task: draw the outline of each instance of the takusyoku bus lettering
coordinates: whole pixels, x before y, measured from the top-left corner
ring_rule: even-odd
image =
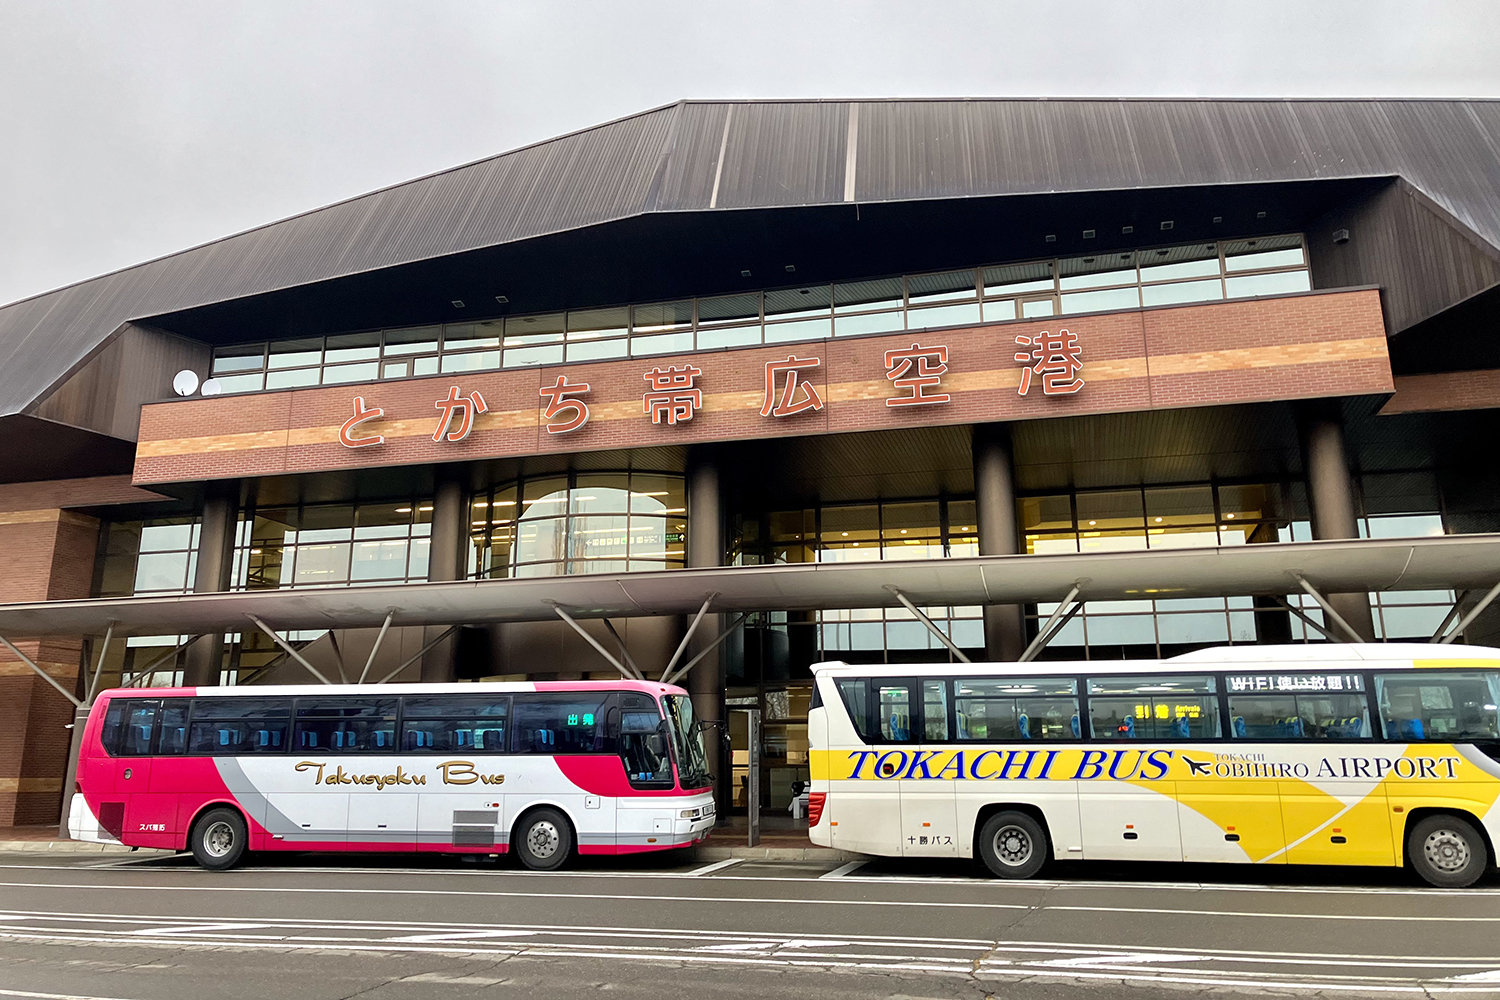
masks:
[[[810,838],[817,845],[876,855],[978,858],[1003,877],[1029,877],[1053,859],[1408,865],[1434,885],[1468,886],[1488,868],[1500,836],[1500,649],[1389,644],[1363,646],[1206,649],[1171,660],[1105,663],[873,665],[815,664],[816,692],[809,712]]]
[[[716,819],[705,752],[687,693],[678,687],[640,681],[481,684],[118,690],[103,693],[86,722],[68,826],[75,839],[190,850],[206,868],[230,868],[248,850],[450,851],[493,854],[516,853],[527,867],[551,870],[575,853],[618,854],[686,847],[707,837]]]

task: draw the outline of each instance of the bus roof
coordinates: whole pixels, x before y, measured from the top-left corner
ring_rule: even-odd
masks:
[[[1169,659],[1125,660],[998,662],[853,665],[837,660],[812,665],[814,674],[891,677],[933,672],[959,676],[983,675],[1126,674],[1190,673],[1221,669],[1250,670],[1324,669],[1329,665],[1358,663],[1387,668],[1412,668],[1416,666],[1459,666],[1500,668],[1500,649],[1482,646],[1437,645],[1425,643],[1226,645],[1201,649]]]
[[[597,681],[591,680],[499,682],[434,683],[302,685],[267,685],[212,687],[140,688],[115,688],[102,693],[100,699],[115,697],[213,696],[228,697],[343,696],[453,694],[539,692],[637,691],[654,695],[687,695],[688,691],[676,685],[622,678],[618,680]]]

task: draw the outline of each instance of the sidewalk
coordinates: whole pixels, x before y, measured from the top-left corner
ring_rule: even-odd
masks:
[[[706,862],[733,859],[796,861],[846,861],[860,859],[862,855],[818,847],[809,841],[805,822],[782,816],[762,817],[760,843],[754,847],[748,846],[748,817],[732,816],[715,829],[705,845],[693,849],[695,856]],[[59,837],[57,827],[49,825],[0,828],[0,853],[20,852],[33,853],[132,853],[132,849],[122,845],[82,842]],[[133,852],[141,855],[174,853],[169,851],[141,848]]]

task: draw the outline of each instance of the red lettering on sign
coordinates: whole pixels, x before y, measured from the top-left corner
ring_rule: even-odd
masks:
[[[763,403],[760,413],[764,416],[785,417],[808,409],[821,410],[824,404],[814,384],[799,379],[799,369],[819,366],[822,362],[817,358],[798,358],[793,355],[780,362],[774,361],[766,362]],[[778,375],[785,374],[785,388],[777,401],[776,382]],[[799,398],[796,391],[800,387],[802,391]]]
[[[928,392],[940,385],[942,375],[948,371],[948,348],[944,345],[924,347],[914,343],[909,349],[886,351],[884,357],[888,378],[897,387],[908,391],[907,395],[888,398],[886,402],[887,407],[947,403],[952,399],[949,393]]]
[[[382,444],[386,441],[384,435],[377,435],[355,438],[352,433],[357,426],[366,421],[382,417],[385,411],[381,407],[365,408],[363,398],[357,396],[353,398],[354,415],[344,422],[340,429],[339,436],[340,443],[345,447],[352,449]]]
[[[488,411],[486,402],[478,391],[473,391],[467,396],[460,397],[458,385],[450,386],[447,398],[435,401],[434,406],[442,412],[432,438],[434,442],[446,441],[457,442],[465,440],[472,431],[477,416]],[[449,427],[457,413],[460,419],[458,426],[450,431]]]
[[[1030,349],[1016,352],[1015,361],[1027,363],[1028,367],[1023,368],[1018,394],[1024,396],[1029,392],[1033,373],[1042,377],[1042,390],[1044,395],[1074,394],[1084,387],[1084,380],[1080,376],[1083,365],[1081,358],[1081,346],[1075,334],[1061,328],[1056,334],[1044,331],[1034,336],[1019,335],[1014,338],[1016,345]]]
[[[691,420],[695,411],[702,408],[702,391],[694,385],[695,378],[702,374],[702,370],[690,365],[679,367],[655,368],[645,373],[643,377],[653,388],[643,395],[644,412],[650,416],[653,424],[665,423],[671,425]]]
[[[554,385],[540,388],[540,395],[550,400],[543,413],[546,429],[549,434],[567,433],[581,428],[589,420],[589,408],[583,400],[566,398],[570,395],[581,395],[591,391],[590,383],[568,383],[565,375],[559,375]],[[572,416],[565,420],[554,422],[555,418],[568,411],[572,411]]]

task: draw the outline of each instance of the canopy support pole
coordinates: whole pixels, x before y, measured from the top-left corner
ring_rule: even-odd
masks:
[[[1363,637],[1337,612],[1322,594],[1297,571],[1289,571],[1303,590],[1317,602],[1329,620],[1339,627],[1344,633],[1350,637],[1349,641],[1360,643],[1365,641]]]
[[[1469,589],[1458,592],[1454,604],[1440,624],[1428,640],[1429,644],[1436,644],[1448,630],[1449,626],[1459,615],[1463,604],[1471,594]]]
[[[246,617],[303,667],[325,685],[332,685],[331,681],[319,671],[291,645],[276,634],[274,630],[263,621],[254,615],[246,614]]]
[[[392,624],[396,609],[391,609],[385,618],[359,678],[358,683],[364,684],[382,646],[384,640]]]
[[[602,622],[611,635],[616,641],[620,655],[633,672],[643,680],[644,674],[628,652],[625,642],[608,618],[603,618]]]
[[[1083,610],[1085,602],[1080,601],[1073,604],[1065,614],[1045,633],[1039,632],[1038,637],[1041,643],[1034,651],[1029,648],[1017,662],[1028,662],[1038,656],[1075,616]]]
[[[551,605],[556,614],[564,621],[626,678],[636,680],[645,680],[642,676],[638,674],[612,654],[565,611],[555,603]]]
[[[399,674],[434,647],[443,641],[462,626],[456,624],[450,626],[425,645],[415,654],[379,680],[376,684],[384,684]]]
[[[685,676],[703,659],[714,650],[748,619],[749,613],[743,613],[704,649],[696,656],[678,669],[675,673],[663,677],[661,683],[674,684],[680,679]]]
[[[1462,617],[1452,631],[1439,640],[1439,644],[1451,644],[1466,629],[1468,625],[1484,611],[1500,596],[1500,583],[1497,583]]]
[[[92,705],[98,689],[109,645],[112,639],[115,623],[112,619],[107,626],[106,632],[100,645],[98,660],[84,699],[83,705]]]
[[[966,663],[972,663],[970,659],[951,639],[945,632],[941,629],[897,588],[887,584],[884,588],[888,591],[909,611],[960,661]]]
[[[1038,655],[1052,637],[1051,631],[1055,623],[1064,615],[1065,611],[1078,595],[1085,581],[1078,581],[1072,587],[1045,623],[1039,629],[1037,635],[1018,659],[1018,662],[1028,662]]]
[[[343,653],[338,641],[335,630],[330,629],[328,633],[329,639],[334,652],[339,676],[340,683],[347,684],[348,678],[345,667]]]
[[[76,708],[83,708],[83,703],[73,693],[65,688],[54,678],[18,649],[6,638],[0,635],[0,641],[10,652],[21,660],[24,664],[58,691]]]
[[[662,674],[662,682],[670,674],[687,648],[699,625],[705,616],[716,593],[710,593],[704,600],[702,605],[687,629],[680,643]]]
[[[1272,599],[1284,609],[1299,619],[1306,625],[1317,631],[1330,641],[1344,644],[1347,640],[1331,631],[1323,625],[1313,619],[1300,609],[1292,605],[1282,597],[1273,595]]]

